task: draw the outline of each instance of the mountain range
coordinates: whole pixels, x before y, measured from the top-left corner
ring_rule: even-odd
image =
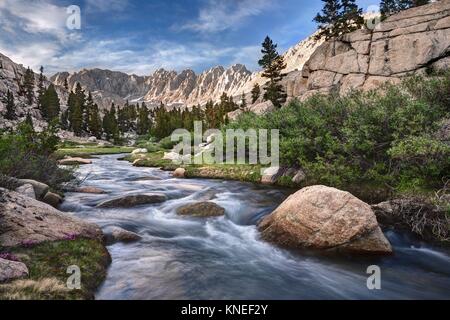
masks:
[[[220,66],[213,67],[199,74],[190,69],[179,72],[162,69],[157,70],[149,76],[130,75],[120,72],[98,69],[85,69],[75,73],[61,72],[51,76],[50,81],[59,86],[63,86],[66,79],[71,89],[79,82],[85,90],[91,91],[97,103],[104,108],[109,107],[112,102],[121,105],[128,101],[132,103],[139,102],[145,102],[151,105],[158,105],[162,103],[169,105],[182,105],[186,106],[203,105],[210,100],[218,101],[223,93],[238,99],[244,94],[249,94],[255,83],[263,85],[265,81],[259,72],[252,73],[243,64],[236,64],[227,68]],[[287,51],[283,56],[287,65],[285,70],[287,74],[301,70],[304,64],[323,41],[317,41],[313,37],[309,37]]]

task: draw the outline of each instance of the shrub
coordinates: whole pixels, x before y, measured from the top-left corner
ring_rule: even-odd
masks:
[[[57,145],[59,141],[56,135],[58,129],[54,124],[50,124],[48,128],[40,133],[36,133],[31,126],[25,123],[19,125],[18,129],[16,133],[4,133],[0,135],[0,174],[12,177],[32,179],[46,183],[54,189],[58,190],[61,183],[72,179],[72,172],[66,169],[59,168],[57,163],[52,155],[56,149]]]
[[[308,178],[307,184],[325,184],[350,190],[360,185],[367,185],[392,191],[399,191],[425,189],[438,189],[444,177],[450,174],[450,147],[435,137],[440,122],[450,116],[450,72],[430,77],[413,77],[403,81],[400,85],[389,84],[376,91],[366,92],[354,91],[340,98],[337,94],[325,95],[316,95],[303,102],[294,101],[285,107],[272,113],[262,116],[251,114],[244,114],[236,121],[223,128],[260,129],[280,129],[280,161],[283,166],[300,166],[306,171]]]
[[[171,141],[171,137],[167,137],[161,140],[160,140],[159,144],[161,148],[168,150],[172,149],[173,147],[179,143],[179,140],[177,143],[177,141],[175,142]]]

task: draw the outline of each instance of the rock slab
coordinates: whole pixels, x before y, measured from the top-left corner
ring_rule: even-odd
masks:
[[[0,188],[0,246],[7,247],[11,247],[21,245],[32,245],[48,241],[66,240],[70,237],[76,236],[76,237],[102,240],[103,234],[99,227],[93,224],[88,223],[59,211],[51,206],[15,192]]]
[[[184,216],[205,217],[210,217],[223,216],[225,213],[225,209],[218,205],[212,202],[198,202],[200,203],[189,204],[181,207],[177,209],[177,214]]]

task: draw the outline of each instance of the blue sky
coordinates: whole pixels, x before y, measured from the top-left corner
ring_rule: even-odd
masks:
[[[44,66],[48,75],[58,71],[74,71],[84,68],[103,68],[141,75],[148,75],[158,68],[178,70],[189,68],[199,72],[220,64],[226,67],[236,63],[243,63],[251,70],[256,70],[262,41],[267,34],[279,45],[279,51],[283,52],[315,31],[316,25],[311,20],[322,7],[322,1],[315,0],[145,0],[0,0],[0,52],[16,61],[37,70],[40,65]],[[68,16],[67,9],[72,4],[81,8],[81,30],[70,30],[65,26]],[[358,0],[358,4],[365,10],[371,5],[377,5],[379,0]]]

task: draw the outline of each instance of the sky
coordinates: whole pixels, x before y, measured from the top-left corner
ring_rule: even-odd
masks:
[[[100,68],[147,76],[159,68],[178,71],[189,68],[201,72],[217,65],[229,66],[238,63],[244,64],[252,71],[258,70],[261,43],[267,34],[277,43],[280,54],[312,34],[317,26],[312,20],[322,7],[322,1],[316,0],[45,0],[0,0],[0,52],[16,61],[37,71],[42,64],[47,75],[62,71],[74,72],[85,68]],[[379,0],[356,0],[365,12],[372,5],[378,5]]]

